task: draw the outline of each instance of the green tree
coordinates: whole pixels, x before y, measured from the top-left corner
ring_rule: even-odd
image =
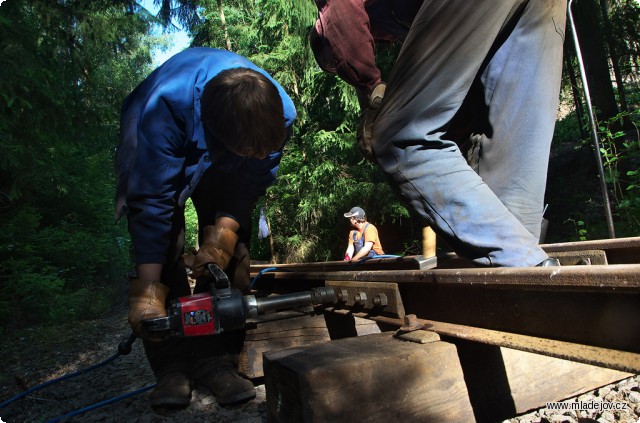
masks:
[[[58,2],[13,0],[0,7],[0,42],[3,77],[0,81],[0,132],[3,153],[0,162],[0,323],[14,327],[27,323],[53,321],[65,318],[91,317],[110,306],[109,292],[121,281],[127,258],[124,228],[113,225],[113,152],[117,136],[119,104],[146,72],[150,63],[149,40],[144,37],[151,27],[134,1],[86,1]]]
[[[599,119],[606,120],[616,115],[619,111],[610,77],[608,59],[603,35],[602,18],[597,0],[582,0],[572,8],[576,26],[576,30],[580,43],[584,62],[588,84],[594,106],[599,112]]]
[[[553,223],[548,241],[563,241],[582,238],[608,238],[604,214],[604,206],[594,154],[600,154],[604,163],[608,195],[611,200],[617,237],[636,236],[638,232],[637,180],[639,157],[637,146],[638,105],[640,100],[637,74],[640,19],[640,6],[633,0],[591,0],[574,2],[573,8],[596,119],[595,124],[601,144],[600,151],[594,151],[591,139],[591,126],[584,112],[586,108],[582,82],[577,80],[578,64],[572,39],[569,35],[565,44],[565,76],[564,93],[572,92],[573,102],[565,93],[561,98],[561,117],[556,126],[547,191],[547,201],[550,205],[548,216]],[[581,230],[576,232],[574,222],[582,222]]]
[[[358,121],[358,105],[354,89],[333,76],[323,73],[316,64],[309,46],[308,35],[317,15],[315,3],[290,0],[266,0],[259,2],[243,0],[205,0],[200,3],[200,23],[189,28],[194,38],[194,44],[226,49],[229,44],[232,50],[248,58],[271,74],[288,92],[296,105],[298,117],[279,170],[277,183],[271,188],[254,213],[254,223],[258,221],[260,207],[265,209],[273,237],[260,243],[257,239],[255,227],[252,248],[252,258],[271,259],[280,262],[328,260],[340,257],[345,247],[348,224],[341,214],[356,204],[365,207],[371,220],[382,226],[409,220],[409,214],[405,206],[394,194],[378,167],[362,159],[355,145],[355,131]],[[381,54],[381,66],[389,68],[396,52],[393,48]],[[170,4],[175,11],[186,3],[177,1]]]

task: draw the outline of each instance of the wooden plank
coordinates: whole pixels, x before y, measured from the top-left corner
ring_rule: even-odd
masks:
[[[470,402],[478,421],[499,421],[544,406],[547,401],[559,401],[619,380],[629,377],[628,373],[513,349],[446,337],[447,341],[456,345],[458,358],[461,365]],[[338,341],[331,341],[323,316],[303,316],[289,319],[263,323],[248,331],[247,341],[241,357],[240,370],[252,378],[267,377],[267,356],[277,357],[281,354],[291,354],[291,348],[298,352],[321,348]],[[361,339],[372,333],[379,333],[380,329],[374,322],[351,315],[338,316],[339,320],[331,322],[343,328],[342,333]],[[384,365],[393,370],[404,360],[393,351],[386,351],[376,346],[372,347],[394,359]],[[278,383],[292,384],[291,377],[278,375]],[[367,404],[373,403],[380,393],[372,392]],[[324,354],[321,349],[313,354]],[[352,329],[346,330],[347,325],[353,325]],[[323,363],[319,359],[313,358],[317,363]],[[336,355],[331,351],[329,358]],[[319,420],[299,420],[304,421],[323,421]],[[336,360],[345,361],[336,356]],[[299,406],[296,412],[302,412]]]
[[[251,378],[258,378],[263,376],[263,353],[293,347],[299,347],[320,344],[331,340],[324,317],[320,315],[314,316],[302,316],[259,323],[253,328],[247,330],[244,346],[239,359],[239,370]],[[353,330],[348,333],[354,336],[380,332],[377,324],[369,319],[357,318],[350,320],[349,324],[354,324]]]
[[[425,344],[402,341],[393,337],[390,332],[333,341],[312,347],[294,348],[264,354],[265,384],[267,395],[268,418],[269,422],[313,422],[364,421],[373,423],[394,421],[447,422],[474,422],[474,417],[454,344],[438,341]]]
[[[449,340],[457,346],[459,357],[471,403],[478,421],[501,421],[534,409],[545,407],[547,402],[561,401],[570,398],[631,376],[631,374],[623,372],[517,350],[489,345],[458,339]]]
[[[594,389],[633,376],[628,373],[560,359],[530,353],[506,348],[501,349],[507,375],[511,388],[511,394],[518,414],[537,408],[542,407],[549,401],[559,401],[576,396]]]

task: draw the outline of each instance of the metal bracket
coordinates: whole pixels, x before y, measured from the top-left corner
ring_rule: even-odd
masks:
[[[370,314],[381,314],[394,317],[404,318],[405,312],[397,283],[387,282],[334,281],[326,281],[325,286],[333,288],[337,301],[335,309],[348,308],[355,312],[366,312]]]
[[[552,252],[548,253],[550,257],[557,258],[563,266],[578,265],[606,265],[608,264],[606,252],[602,250],[583,250],[579,251],[574,251]]]

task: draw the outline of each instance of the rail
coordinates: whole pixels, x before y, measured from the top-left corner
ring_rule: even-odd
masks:
[[[336,294],[336,303],[324,311],[332,313],[347,313],[397,327],[404,325],[408,317],[414,316],[419,326],[446,336],[526,351],[633,373],[640,373],[640,237],[608,240],[543,245],[550,255],[559,257],[563,266],[542,268],[478,268],[452,254],[444,254],[430,258],[421,257],[387,258],[356,265],[340,262],[269,265],[277,270],[262,275],[256,288],[280,293],[291,292],[307,286],[332,286]],[[250,269],[255,276],[266,265],[255,265]]]

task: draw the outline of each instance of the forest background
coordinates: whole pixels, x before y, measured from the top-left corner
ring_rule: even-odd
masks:
[[[362,206],[379,229],[387,254],[420,255],[422,226],[388,184],[380,169],[361,158],[354,141],[359,109],[354,90],[339,79],[320,71],[309,48],[308,35],[318,13],[312,0],[154,0],[161,10],[156,16],[131,0],[5,0],[0,6],[0,334],[34,324],[50,324],[98,317],[110,309],[126,282],[125,274],[131,269],[130,241],[125,222],[114,223],[114,158],[118,140],[119,107],[123,99],[152,69],[152,49],[167,45],[167,38],[153,29],[159,24],[171,32],[173,20],[179,22],[192,38],[192,45],[228,49],[244,55],[273,75],[292,96],[299,115],[278,173],[279,177],[255,210],[251,258],[279,263],[340,260],[345,249],[348,223],[341,215],[355,205]],[[609,200],[617,237],[640,235],[640,148],[638,131],[640,94],[638,74],[640,51],[640,7],[636,0],[581,0],[574,2],[573,11],[596,118]],[[545,216],[550,221],[545,242],[560,242],[611,237],[585,100],[571,30],[567,25],[562,97],[551,154]],[[378,47],[378,63],[387,75],[399,50],[398,42]],[[188,208],[188,245],[196,245],[195,212]],[[259,212],[263,210],[271,231],[267,238],[257,238]]]

